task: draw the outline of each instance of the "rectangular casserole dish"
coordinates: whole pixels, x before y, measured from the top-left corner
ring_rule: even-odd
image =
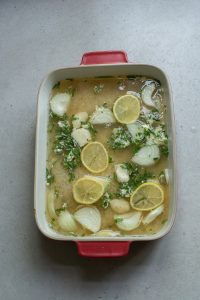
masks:
[[[38,94],[37,121],[35,159],[35,174],[34,197],[34,209],[36,222],[40,230],[46,237],[57,240],[66,241],[74,241],[77,245],[79,254],[84,256],[95,257],[114,257],[127,255],[131,242],[136,241],[148,241],[158,239],[162,237],[168,233],[172,226],[175,218],[176,206],[176,159],[175,136],[175,128],[173,107],[171,90],[168,78],[164,72],[159,68],[152,65],[129,63],[125,51],[103,51],[101,52],[93,52],[85,53],[82,58],[81,65],[76,67],[70,67],[56,70],[47,75],[42,82]],[[80,237],[66,236],[56,232],[49,226],[45,216],[46,202],[45,198],[46,188],[46,180],[45,176],[47,155],[47,132],[50,94],[53,86],[60,80],[70,78],[92,78],[102,76],[120,76],[129,75],[136,75],[154,77],[160,81],[163,87],[165,100],[167,108],[167,130],[169,138],[169,198],[169,216],[167,221],[160,231],[153,235],[132,235],[124,237]]]

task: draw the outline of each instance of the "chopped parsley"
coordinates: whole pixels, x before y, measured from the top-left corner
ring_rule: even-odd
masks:
[[[102,106],[105,108],[108,108],[108,103],[106,102],[104,102]]]
[[[114,221],[115,221],[116,224],[120,223],[124,220],[123,219],[122,217],[116,217]]]
[[[105,209],[109,207],[110,203],[110,202],[113,198],[113,195],[109,192],[108,192],[104,193],[104,194],[101,198],[101,206]]]
[[[96,95],[100,94],[103,90],[104,86],[105,85],[100,83],[96,85],[95,85],[93,89],[93,90]]]
[[[75,237],[79,235],[78,234],[74,232],[70,231],[69,233],[68,231],[68,234]]]
[[[53,89],[56,89],[60,87],[60,81],[58,81],[53,87]]]
[[[167,157],[168,157],[169,152],[168,145],[166,142],[165,144],[160,146],[160,150],[163,155]]]
[[[71,118],[71,122],[79,119],[78,117],[73,114]]]
[[[65,121],[60,121],[57,123],[56,132],[56,136],[54,144],[54,150],[55,154],[64,156],[63,157],[63,167],[67,169],[69,178],[69,181],[72,181],[75,177],[74,170],[79,166],[81,161],[80,159],[80,155],[81,151],[79,146],[71,136],[72,128],[67,120],[63,120]]]
[[[76,89],[72,86],[69,86],[66,91],[68,93],[73,97],[75,93]],[[53,87],[53,89],[59,89],[60,87],[61,82],[59,80]]]
[[[155,161],[159,160],[159,157],[154,157],[153,160]]]
[[[168,220],[169,219],[165,219],[161,221],[161,224],[165,224]]]
[[[107,162],[112,163],[113,161],[113,159],[110,155],[109,157],[109,161]]]
[[[117,82],[118,88],[121,92],[122,91],[126,89],[126,81],[124,80],[120,80],[122,81]]]
[[[51,218],[50,225],[50,227],[54,227],[55,225],[56,218],[55,220],[55,218]]]
[[[59,215],[61,212],[66,210],[67,206],[67,205],[68,204],[64,203],[61,208],[59,208],[55,210],[57,215]]]
[[[54,182],[54,176],[52,172],[52,169],[50,169],[46,168],[46,185],[49,186]]]
[[[50,110],[49,115],[49,120],[51,123],[55,123],[51,125],[55,125],[58,121],[63,121],[67,120],[67,116],[65,113],[63,116],[59,116],[55,114]]]
[[[115,149],[123,149],[127,147],[131,144],[131,136],[129,132],[123,127],[119,127],[114,129],[108,141],[108,144],[110,148]]]
[[[134,80],[138,77],[135,75],[127,75],[126,77],[130,80]]]
[[[73,97],[74,97],[76,90],[76,88],[72,86],[69,86],[67,89],[67,94],[68,92],[70,96],[71,95]]]
[[[134,190],[141,184],[145,182],[149,179],[155,177],[149,172],[148,172],[142,168],[140,168],[136,165],[129,163],[124,163],[122,168],[126,168],[128,170],[130,178],[128,182],[123,183],[119,183],[118,189],[117,191],[117,195],[123,197],[130,197],[131,194],[133,190]]]
[[[151,125],[155,122],[159,122],[160,121],[162,116],[157,109],[152,109],[149,113],[145,114],[143,113],[145,112],[141,112],[140,115],[140,119],[146,123]]]
[[[132,142],[133,148],[133,152],[134,154],[140,150],[143,146],[148,145],[158,145],[162,154],[163,154],[166,156],[168,156],[168,138],[165,127],[163,124],[158,125],[160,126],[154,127],[149,124],[142,124],[143,132],[140,140],[140,136]]]
[[[97,130],[96,130],[91,122],[87,121],[88,122],[81,122],[82,127],[89,130],[92,136],[92,137],[96,137],[95,136],[97,132]]]

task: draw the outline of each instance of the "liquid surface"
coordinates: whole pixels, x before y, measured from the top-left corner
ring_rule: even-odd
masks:
[[[104,105],[112,110],[113,105],[117,98],[131,92],[136,93],[141,102],[141,111],[147,114],[151,108],[144,105],[141,99],[141,91],[146,82],[154,81],[154,79],[142,77],[126,78],[108,78],[86,79],[63,80],[56,85],[52,90],[51,98],[55,95],[59,93],[69,92],[73,94],[67,112],[67,116],[70,123],[74,114],[81,112],[87,112],[89,116],[95,111],[97,105]],[[63,167],[63,155],[59,155],[54,152],[58,118],[54,116],[49,118],[48,137],[47,185],[46,193],[47,201],[46,217],[51,227],[62,234],[69,235],[87,236],[93,233],[77,223],[78,229],[74,232],[66,231],[60,228],[57,221],[60,213],[66,209],[73,215],[80,206],[73,198],[72,189],[74,181],[85,175],[93,175],[81,164],[74,170],[75,180],[69,181],[68,171]],[[92,140],[102,143],[106,149],[108,153],[110,161],[106,170],[95,176],[111,176],[112,178],[108,191],[116,198],[124,199],[129,202],[130,197],[120,197],[115,195],[119,187],[115,174],[115,164],[131,162],[133,155],[133,149],[132,145],[120,150],[109,147],[108,141],[111,136],[113,129],[121,126],[126,128],[126,125],[115,123],[111,124],[94,125],[96,133]],[[101,217],[101,230],[106,229],[110,229],[123,235],[154,234],[158,232],[167,220],[168,216],[168,188],[167,184],[160,184],[164,193],[164,212],[148,225],[141,224],[135,229],[127,232],[119,229],[114,219],[116,214],[108,204],[107,208],[102,207],[102,199],[93,204],[100,211]],[[168,160],[166,156],[162,154],[160,158],[153,166],[147,167],[139,167],[153,174],[153,181],[158,182],[160,173],[164,170],[168,168]],[[164,124],[165,120],[165,112],[164,97],[162,92],[162,88],[159,84],[156,97],[159,102],[159,112],[161,116],[161,120],[156,125],[160,123]],[[56,214],[56,216],[51,213],[48,207],[49,198],[53,191],[55,196],[53,202]],[[143,216],[147,215],[148,212],[144,212]]]

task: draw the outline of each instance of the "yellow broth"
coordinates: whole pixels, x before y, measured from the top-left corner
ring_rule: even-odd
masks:
[[[62,80],[56,87],[52,89],[51,99],[55,94],[68,91],[72,88],[76,91],[71,99],[71,102],[67,114],[69,120],[75,113],[87,111],[90,116],[95,110],[96,105],[102,105],[106,102],[108,107],[112,109],[114,103],[117,98],[125,94],[129,91],[139,92],[145,81],[150,78],[140,77],[131,79],[124,77],[118,78],[102,78],[84,79]],[[62,155],[56,155],[53,150],[55,139],[55,128],[52,128],[51,120],[49,117],[48,144],[48,153],[47,168],[50,169],[54,177],[54,181],[47,187],[46,192],[47,201],[50,190],[55,190],[56,195],[54,204],[56,209],[60,209],[65,202],[70,213],[74,213],[80,205],[74,201],[72,193],[72,186],[74,181],[69,182],[67,170],[63,168]],[[148,225],[144,226],[142,223],[137,229],[127,232],[118,229],[114,221],[115,212],[109,207],[105,209],[101,205],[101,200],[93,204],[100,210],[102,220],[101,229],[111,229],[121,233],[121,235],[154,234],[158,232],[167,220],[168,214],[168,185],[161,185],[164,192],[164,212]],[[101,125],[93,125],[97,132],[94,140],[102,143],[105,147],[112,160],[105,171],[96,176],[114,175],[114,165],[130,161],[133,155],[133,151],[131,146],[121,150],[113,150],[109,147],[107,142],[114,128],[118,127],[123,124],[116,123],[111,126]],[[161,171],[168,167],[168,159],[162,155],[159,161],[154,165],[145,169],[153,173],[157,179]],[[66,235],[74,234],[75,233],[65,232],[60,229],[55,218],[51,218],[47,207],[46,216],[49,224],[53,229]],[[88,174],[93,175],[81,164],[75,171],[75,175],[76,179]],[[85,236],[93,234],[85,229],[80,224],[77,234],[79,236]],[[109,187],[109,191],[115,191],[118,185],[117,181],[113,179]],[[101,92],[96,95],[94,91],[94,86],[100,84],[104,86]],[[143,212],[144,217],[148,212]],[[141,107],[145,108],[141,101]],[[128,202],[130,198],[125,198]],[[163,103],[165,99],[162,99]]]

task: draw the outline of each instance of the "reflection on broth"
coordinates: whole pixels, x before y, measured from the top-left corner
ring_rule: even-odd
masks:
[[[62,80],[53,87],[50,102],[48,133],[48,157],[46,175],[47,188],[46,193],[46,216],[50,226],[55,230],[65,235],[86,236],[90,235],[103,236],[118,236],[144,234],[154,234],[159,231],[168,218],[168,146],[167,135],[165,131],[165,107],[162,87],[157,80],[145,77],[128,76],[126,77]]]

